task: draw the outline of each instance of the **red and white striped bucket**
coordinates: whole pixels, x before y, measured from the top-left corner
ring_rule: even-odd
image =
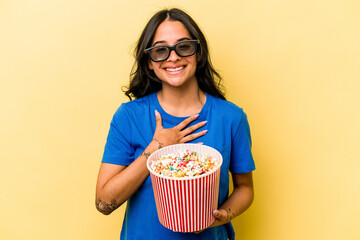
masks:
[[[220,174],[220,169],[222,162],[222,155],[215,149],[205,145],[195,144],[177,144],[161,148],[148,157],[147,166],[150,172],[159,220],[164,227],[177,232],[190,232],[199,231],[206,228],[212,224],[215,220],[213,212],[218,206],[218,198]],[[219,164],[213,171],[196,177],[171,177],[161,176],[153,171],[150,167],[152,161],[155,161],[165,155],[177,152],[179,150],[184,151],[188,150],[196,152],[199,154],[206,154],[213,157]]]

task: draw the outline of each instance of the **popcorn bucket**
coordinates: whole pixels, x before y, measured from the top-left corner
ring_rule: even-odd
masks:
[[[218,208],[218,197],[219,189],[220,169],[222,162],[222,155],[215,149],[208,146],[197,144],[177,144],[162,148],[151,154],[147,161],[147,168],[149,169],[154,193],[157,211],[160,223],[165,227],[176,232],[190,232],[199,231],[208,227],[216,220],[213,215],[213,211]],[[218,166],[210,172],[198,176],[190,177],[174,177],[162,176],[151,169],[151,163],[165,155],[178,152],[189,150],[195,152],[199,155],[206,154],[219,162]]]

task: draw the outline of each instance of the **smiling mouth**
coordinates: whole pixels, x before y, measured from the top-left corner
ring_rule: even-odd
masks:
[[[185,68],[183,67],[185,66],[180,66],[182,67],[170,68],[165,68],[166,71],[170,72],[174,72],[179,71]]]

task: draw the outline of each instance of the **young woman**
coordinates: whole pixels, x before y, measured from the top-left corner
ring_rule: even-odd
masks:
[[[206,39],[195,22],[184,12],[178,9],[158,11],[148,22],[138,42],[136,50],[136,61],[129,87],[125,94],[133,101],[122,104],[113,116],[99,173],[96,191],[96,207],[102,213],[109,214],[127,201],[127,206],[120,239],[202,239],[207,240],[234,239],[234,231],[230,220],[245,211],[252,203],[253,195],[252,172],[255,168],[252,156],[250,131],[246,116],[242,109],[227,101],[219,88],[220,77],[211,64]],[[162,226],[158,220],[152,186],[146,164],[147,157],[159,148],[178,143],[203,143],[216,149],[224,156],[220,176],[219,207],[214,213],[216,220],[209,228],[197,233],[180,233],[169,230]],[[232,174],[234,189],[229,197],[229,170]]]

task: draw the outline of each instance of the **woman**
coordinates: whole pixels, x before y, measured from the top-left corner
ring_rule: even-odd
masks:
[[[122,104],[115,114],[112,120],[99,173],[96,191],[96,205],[98,210],[107,215],[127,201],[127,206],[121,233],[121,239],[229,239],[234,239],[234,230],[229,220],[247,210],[253,199],[252,171],[256,168],[252,157],[250,132],[246,116],[242,109],[227,101],[218,87],[215,78],[220,82],[220,77],[211,64],[205,37],[190,16],[178,9],[158,11],[151,19],[145,28],[138,42],[136,50],[136,61],[130,84],[126,94],[132,101]],[[185,142],[192,143],[202,143],[215,148],[223,155],[223,162],[220,175],[219,208],[214,213],[216,220],[209,228],[197,233],[180,233],[169,230],[162,226],[158,220],[151,182],[145,162],[151,153],[164,146]],[[234,190],[229,197],[229,169],[232,173],[234,186]]]

